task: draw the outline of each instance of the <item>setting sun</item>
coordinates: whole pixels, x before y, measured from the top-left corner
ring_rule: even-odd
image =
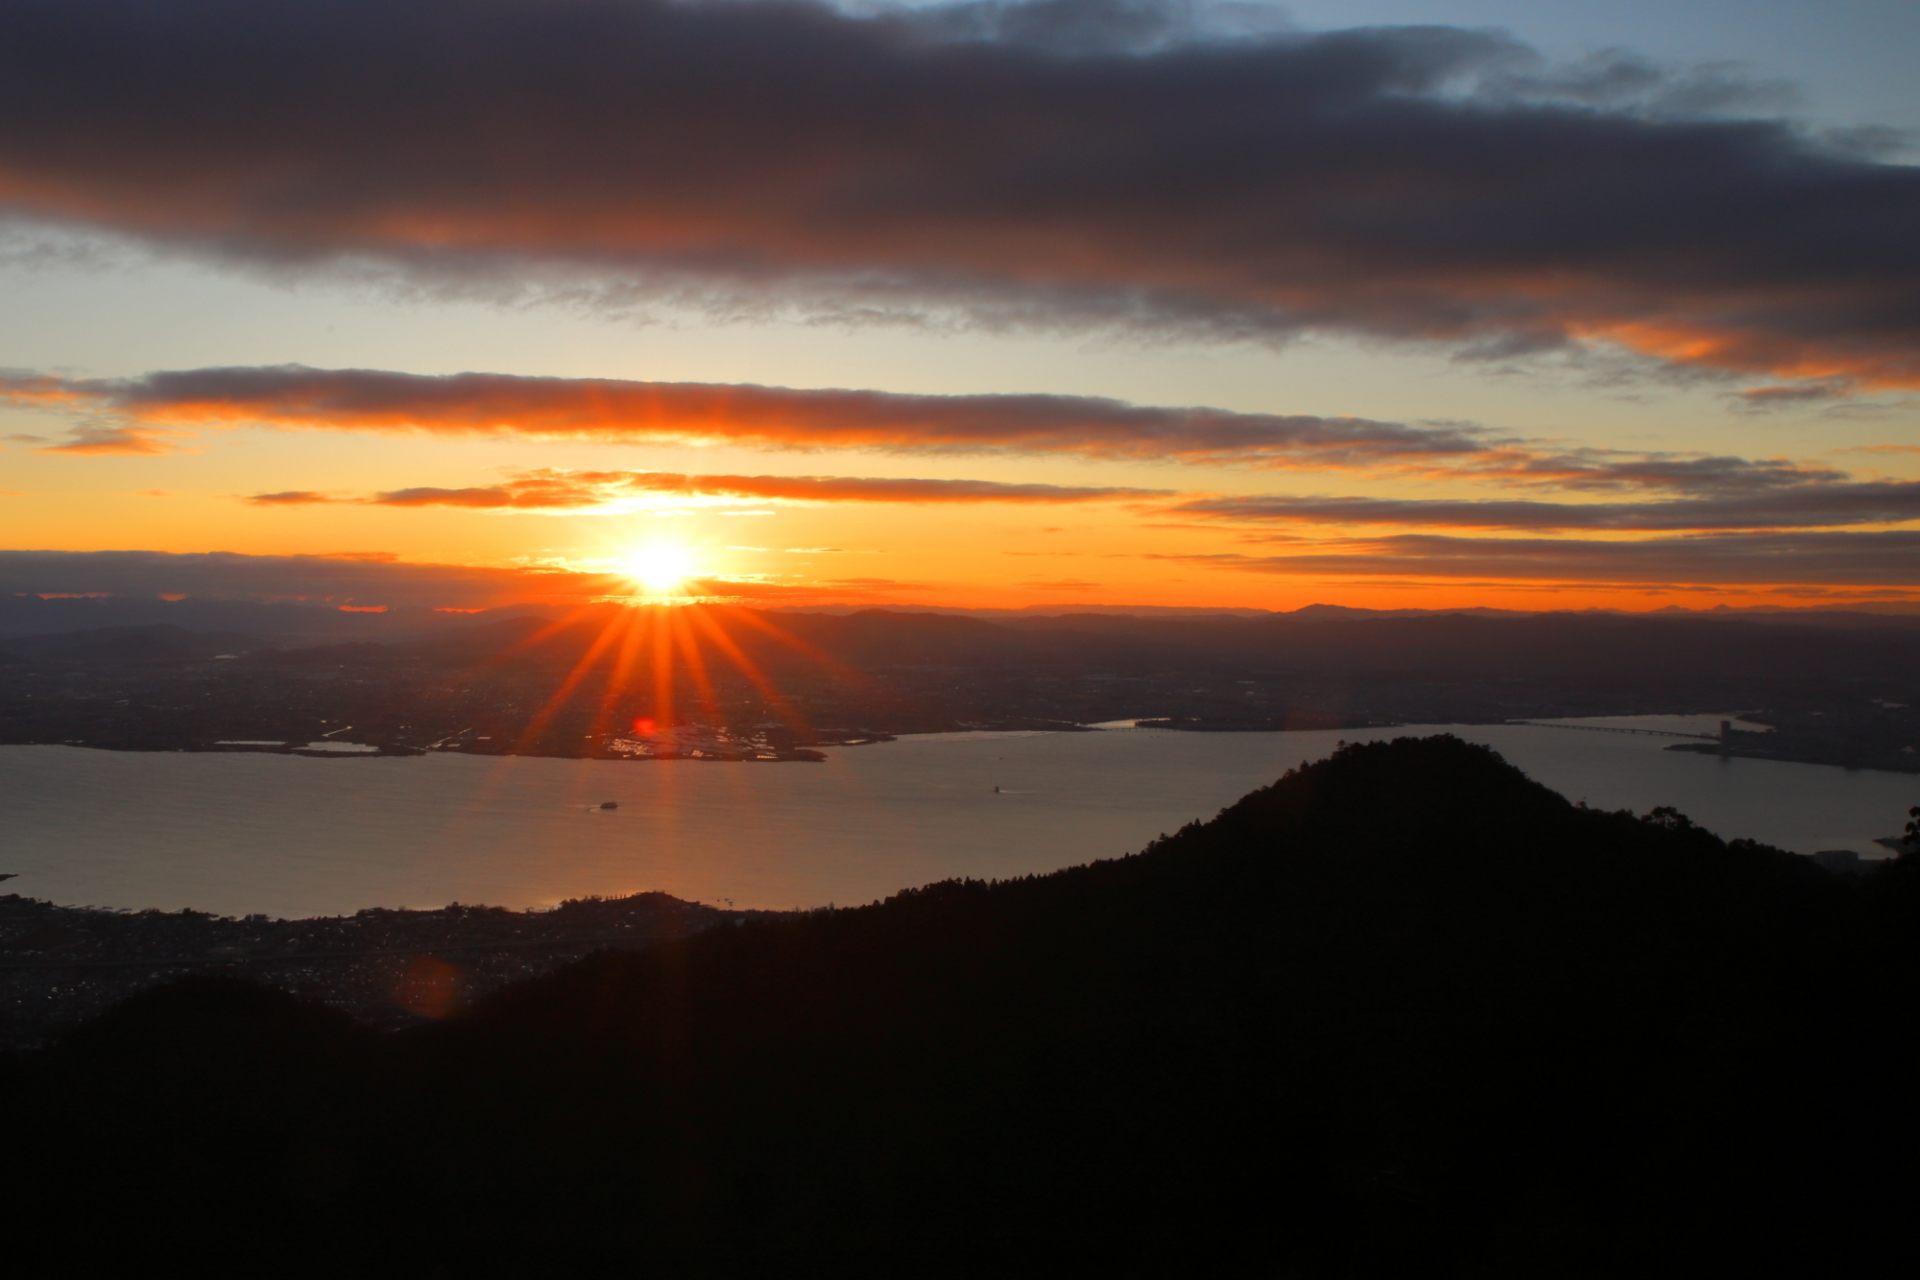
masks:
[[[671,542],[654,542],[631,549],[620,562],[619,571],[651,596],[670,596],[682,594],[688,582],[696,573],[690,550],[683,545]]]

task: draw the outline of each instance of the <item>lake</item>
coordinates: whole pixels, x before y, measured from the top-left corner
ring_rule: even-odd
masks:
[[[1516,725],[1211,734],[1117,728],[1093,733],[945,733],[832,751],[824,765],[598,761],[453,755],[337,760],[227,753],[128,753],[48,746],[0,746],[0,872],[18,873],[3,889],[66,904],[298,916],[350,913],[366,906],[434,907],[453,901],[531,908],[578,896],[660,890],[686,899],[756,908],[857,904],[946,877],[1008,877],[1128,853],[1349,740],[1447,732],[1492,746],[1543,784],[1602,809],[1674,806],[1722,836],[1748,836],[1802,852],[1841,847],[1881,856],[1873,837],[1897,833],[1920,792],[1920,776],[1665,752],[1671,738]],[[1576,722],[1711,733],[1718,718],[1694,716]]]

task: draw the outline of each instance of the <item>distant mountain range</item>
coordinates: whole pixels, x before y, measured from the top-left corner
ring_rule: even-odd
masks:
[[[35,595],[0,595],[0,639],[117,627],[168,625],[190,630],[246,634],[286,645],[362,640],[381,641],[413,635],[457,632],[475,623],[507,617],[559,617],[570,611],[554,606],[521,606],[468,613],[404,607],[382,612],[345,611],[323,604],[186,598],[177,600],[115,596],[42,597]],[[798,614],[843,615],[870,612],[968,617],[1009,623],[1076,616],[1129,617],[1150,620],[1241,618],[1245,619],[1346,620],[1468,616],[1509,617],[1566,616],[1732,618],[1828,626],[1920,626],[1920,607],[1891,602],[1826,608],[1687,610],[1674,605],[1648,614],[1590,610],[1571,615],[1480,608],[1370,610],[1314,603],[1288,612],[1253,609],[1080,604],[1004,609],[978,609],[907,605],[814,606],[766,611],[783,616]]]
[[[197,1270],[575,1274],[619,1268],[680,1274],[814,1272],[1362,1275],[1874,1274],[1908,1251],[1920,1114],[1904,1041],[1920,983],[1920,869],[1907,860],[1858,882],[1765,847],[1724,843],[1667,810],[1644,819],[1574,807],[1478,747],[1435,738],[1348,748],[1129,858],[1012,882],[936,884],[870,907],[716,929],[637,953],[606,954],[515,988],[438,1024],[384,1036],[281,994],[203,979],[141,995],[42,1054],[0,1061],[0,1096],[10,1100],[5,1198],[25,1274],[84,1272],[190,1256]]]

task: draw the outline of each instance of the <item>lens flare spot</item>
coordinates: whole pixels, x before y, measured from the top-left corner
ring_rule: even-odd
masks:
[[[423,1017],[437,1019],[446,1017],[460,1002],[460,970],[452,964],[430,955],[417,955],[410,958],[393,991],[394,1002],[402,1008]]]

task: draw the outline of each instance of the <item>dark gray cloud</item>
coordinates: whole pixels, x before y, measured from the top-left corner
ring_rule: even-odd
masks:
[[[1221,554],[1157,557],[1231,569],[1293,575],[1469,579],[1484,583],[1519,580],[1670,586],[1692,584],[1734,586],[1794,584],[1920,588],[1920,531],[1809,533],[1718,533],[1624,541],[1581,539],[1503,538],[1410,534],[1351,542],[1327,549],[1268,556]]]
[[[858,16],[798,3],[676,3],[671,0],[331,0],[325,5],[222,0],[13,0],[0,46],[0,212],[260,262],[396,264],[449,275],[567,262],[605,278],[756,293],[787,287],[856,315],[936,304],[1011,323],[1185,324],[1246,335],[1319,328],[1468,344],[1611,340],[1679,364],[1891,385],[1920,383],[1920,170],[1863,159],[1771,119],[1725,117],[1754,107],[1755,86],[1721,68],[1674,74],[1618,54],[1562,70],[1501,35],[1433,26],[1231,38],[1230,23],[1148,3],[975,5],[928,16]]]
[[[469,566],[401,561],[389,555],[255,556],[224,552],[178,554],[153,551],[91,551],[0,550],[0,595],[91,596],[310,603],[361,609],[394,608],[473,610],[523,604],[579,604],[633,593],[632,581],[621,575],[559,566]],[[818,584],[702,579],[691,585],[695,594],[726,600],[807,603],[872,600],[878,593],[874,583],[850,579]]]
[[[1196,498],[1166,507],[1174,515],[1253,524],[1342,524],[1550,530],[1666,531],[1813,528],[1920,521],[1920,482],[1816,483],[1757,494],[1646,502],[1559,503],[1528,500],[1452,500],[1273,495]]]
[[[1798,384],[1774,385],[1746,388],[1735,394],[1734,402],[1737,407],[1752,411],[1799,407],[1842,399],[1853,393],[1853,385],[1843,379],[1829,379]]]
[[[248,495],[245,500],[255,505],[274,506],[289,506],[325,504],[340,500],[317,491],[305,490],[286,490]]]
[[[1733,496],[1770,493],[1810,485],[1845,480],[1844,472],[1779,458],[1751,459],[1728,455],[1634,454],[1616,450],[1582,449],[1566,451],[1512,447],[1496,450],[1468,462],[1467,469],[1491,479],[1579,491],[1601,492],[1651,490],[1701,495]]]
[[[901,11],[874,4],[867,12],[910,34],[934,43],[968,43],[1022,47],[1067,57],[1164,52],[1177,46],[1275,36],[1293,31],[1282,10],[1272,5],[1221,0],[962,0]]]
[[[1788,81],[1757,78],[1741,64],[1725,61],[1681,67],[1666,66],[1626,49],[1603,49],[1564,65],[1550,65],[1531,52],[1516,48],[1482,78],[1483,97],[1546,103],[1580,103],[1591,107],[1636,112],[1646,117],[1687,119],[1736,113],[1772,115],[1799,106],[1800,94]],[[1860,138],[1857,145],[1887,144],[1885,138]]]

